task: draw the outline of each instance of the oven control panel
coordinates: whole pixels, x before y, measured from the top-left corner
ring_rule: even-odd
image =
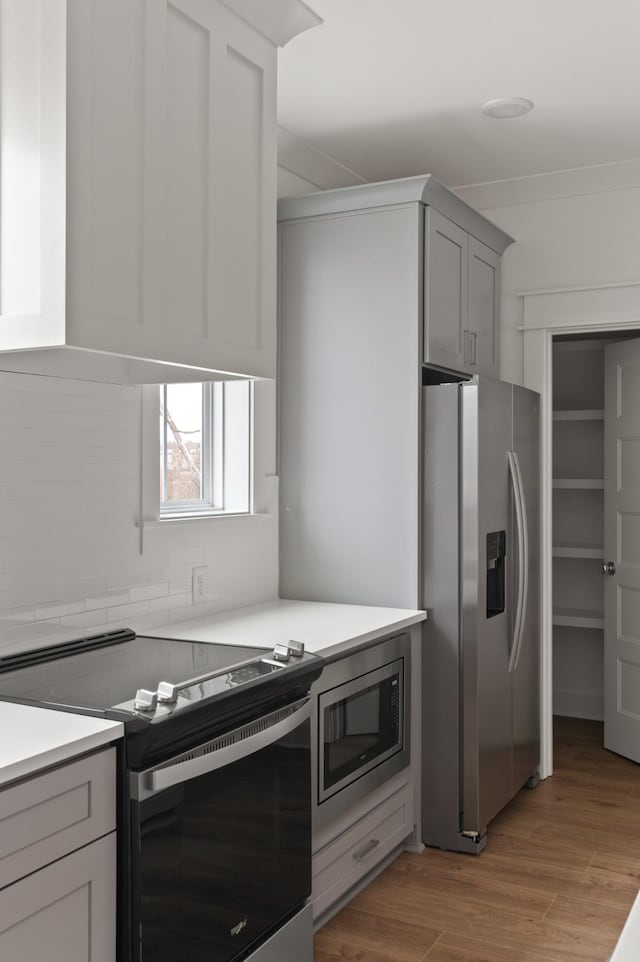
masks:
[[[313,655],[305,655],[304,643],[292,640],[276,645],[269,656],[240,663],[215,672],[178,682],[159,681],[156,691],[141,689],[137,690],[133,705],[122,705],[117,707],[128,708],[133,707],[134,711],[147,717],[157,714],[159,709],[164,708],[173,712],[183,706],[214,697],[218,694],[251,682],[255,682],[314,657]]]

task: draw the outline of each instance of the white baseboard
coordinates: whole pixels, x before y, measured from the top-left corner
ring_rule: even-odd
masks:
[[[553,696],[553,714],[557,715],[603,721],[603,695],[599,693],[567,690],[554,689]]]

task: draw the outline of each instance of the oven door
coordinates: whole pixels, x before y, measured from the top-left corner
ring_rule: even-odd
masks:
[[[140,950],[133,956],[145,962],[175,962],[176,958],[197,962],[229,962],[243,956],[261,943],[310,896],[311,864],[310,761],[310,698],[304,698],[145,772],[131,775],[132,813],[134,859],[135,906],[134,933],[140,937]]]
[[[404,662],[401,658],[319,695],[318,701],[319,713],[319,751],[318,800],[320,804],[403,749],[403,722]]]

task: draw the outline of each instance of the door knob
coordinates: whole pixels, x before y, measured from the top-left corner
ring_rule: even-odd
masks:
[[[611,561],[606,561],[608,562],[603,563],[602,569],[604,574],[612,576],[616,573],[616,567],[615,563]]]

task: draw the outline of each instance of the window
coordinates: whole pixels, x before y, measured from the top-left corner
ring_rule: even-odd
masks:
[[[199,383],[164,384],[160,390],[160,518],[169,518],[250,512],[252,500],[252,455],[253,386],[251,381],[237,380]]]

